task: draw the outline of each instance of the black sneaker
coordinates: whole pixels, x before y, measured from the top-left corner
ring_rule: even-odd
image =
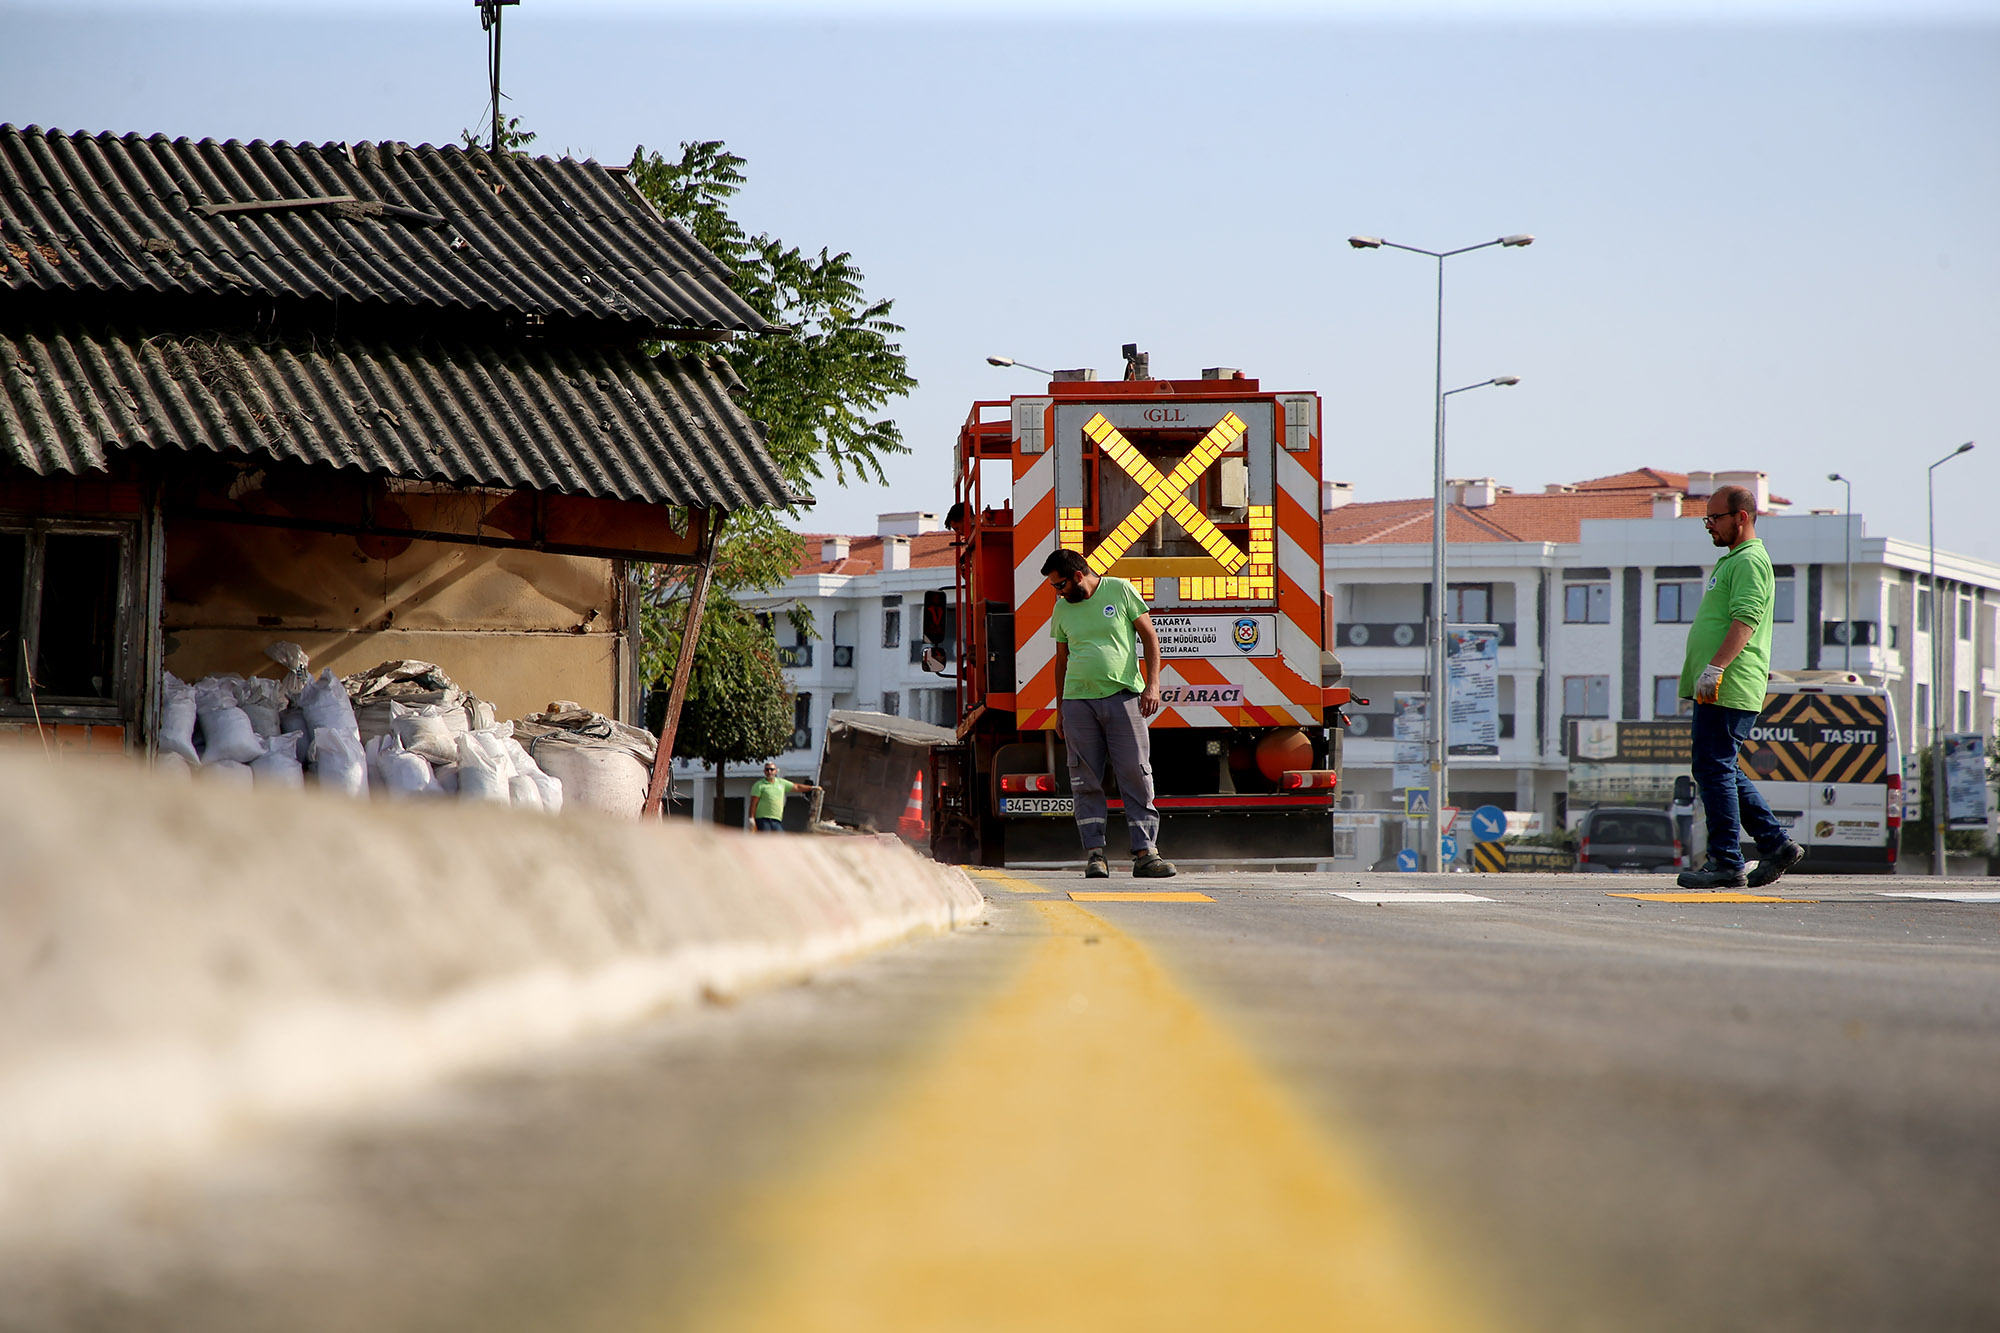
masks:
[[[1798,864],[1805,857],[1805,848],[1794,842],[1788,842],[1776,852],[1763,857],[1747,875],[1748,887],[1763,887],[1778,880],[1784,873]]]
[[[1083,876],[1088,879],[1108,879],[1111,873],[1106,853],[1100,848],[1089,851]]]
[[[1701,868],[1683,871],[1677,878],[1677,884],[1682,888],[1705,891],[1747,887],[1747,879],[1742,869],[1721,869],[1711,863]]]
[[[1132,873],[1135,878],[1167,878],[1176,876],[1177,871],[1173,864],[1160,856],[1156,850],[1149,850],[1134,856]]]

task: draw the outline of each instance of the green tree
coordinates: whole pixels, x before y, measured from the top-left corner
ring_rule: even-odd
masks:
[[[677,344],[674,352],[704,351],[724,354],[745,384],[742,407],[768,429],[767,446],[789,484],[804,493],[830,472],[837,486],[852,476],[882,482],[884,460],[909,451],[896,425],[881,409],[914,388],[886,299],[870,300],[863,291],[864,275],[847,252],[806,252],[763,234],[752,236],[729,214],[727,205],[743,186],[745,161],[718,141],[682,142],[678,159],[636,148],[629,170],[632,182],[665,216],[678,221],[732,270],[731,285],[761,315],[791,332],[710,344]],[[782,751],[792,731],[791,706],[770,634],[733,599],[776,588],[804,558],[804,541],[784,524],[796,514],[756,510],[730,516],[721,541],[674,753],[708,762],[756,760]],[[689,602],[691,573],[683,567],[653,566],[643,572],[642,631],[647,680],[669,680]],[[814,628],[804,607],[786,613],[804,635]],[[764,721],[740,725],[736,714],[753,711]]]

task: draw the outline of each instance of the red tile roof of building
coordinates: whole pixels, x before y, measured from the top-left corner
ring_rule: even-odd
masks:
[[[876,573],[883,569],[883,538],[879,536],[853,536],[845,539],[850,543],[848,557],[831,563],[822,559],[823,542],[840,534],[801,534],[807,545],[807,559],[795,568],[794,575],[828,575],[847,576]],[[949,531],[909,536],[911,568],[948,567],[953,564],[952,535]]]
[[[1653,496],[1663,492],[1680,492],[1690,522],[1696,521],[1695,506],[1686,500],[1687,475],[1653,468],[1641,468],[1617,474],[1590,479],[1536,493],[1517,493],[1503,486],[1492,504],[1475,508],[1455,503],[1447,508],[1446,529],[1448,542],[1534,542],[1569,543],[1581,540],[1580,523],[1586,519],[1644,518],[1651,516]],[[1350,503],[1323,515],[1322,528],[1326,544],[1423,543],[1431,539],[1432,499],[1424,498]],[[1773,505],[1789,504],[1781,497],[1772,496]]]

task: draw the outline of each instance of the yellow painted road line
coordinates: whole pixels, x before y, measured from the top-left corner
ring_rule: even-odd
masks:
[[[760,1194],[741,1219],[746,1257],[694,1324],[707,1333],[951,1333],[1365,1330],[1369,1333],[1440,1333],[1497,1328],[1346,1145],[1319,1129],[1236,1043],[1174,984],[1146,950],[1099,915],[1070,903],[1045,899],[1029,905],[1049,926],[1017,980],[867,1122],[826,1146],[818,1166]]]
[[[967,866],[966,870],[975,877],[991,882],[1012,893],[1027,894],[1038,894],[1052,891],[1046,886],[1038,885],[1006,874],[1001,871],[983,867],[973,867]]]
[[[1800,899],[1717,891],[1707,892],[1608,893],[1604,895],[1648,901],[1674,903],[1814,903],[1819,900]]]
[[[1214,902],[1213,897],[1197,891],[1071,891],[1068,896],[1071,900],[1081,902],[1114,902],[1118,901],[1163,903],[1170,902]]]

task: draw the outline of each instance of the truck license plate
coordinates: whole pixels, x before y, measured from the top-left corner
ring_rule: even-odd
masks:
[[[1001,796],[1000,801],[1000,814],[1007,815],[1069,816],[1074,814],[1072,798],[1055,796]]]

